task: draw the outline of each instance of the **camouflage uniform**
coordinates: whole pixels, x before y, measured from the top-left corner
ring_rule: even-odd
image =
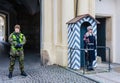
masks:
[[[10,64],[9,71],[12,72],[13,72],[14,67],[16,58],[18,58],[19,62],[19,65],[21,72],[24,71],[24,54],[23,50],[24,52],[23,46],[26,42],[26,38],[25,38],[24,34],[20,33],[16,33],[14,32],[10,34],[9,39],[9,43],[11,44],[10,55]],[[19,48],[16,48],[16,44],[17,45],[19,44],[23,45]]]

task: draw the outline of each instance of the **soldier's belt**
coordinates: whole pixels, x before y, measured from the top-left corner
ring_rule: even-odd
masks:
[[[19,48],[15,48],[13,45],[12,48],[13,50],[17,50],[18,51],[23,50],[23,47]]]
[[[88,43],[88,45],[94,45],[94,43]]]

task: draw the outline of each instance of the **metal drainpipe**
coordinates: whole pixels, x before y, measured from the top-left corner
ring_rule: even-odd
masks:
[[[78,0],[76,0],[76,6],[75,17],[77,17],[78,9]]]

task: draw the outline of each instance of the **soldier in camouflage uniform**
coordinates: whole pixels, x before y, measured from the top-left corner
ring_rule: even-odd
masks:
[[[10,34],[9,39],[9,43],[11,44],[10,55],[10,62],[9,73],[8,77],[11,78],[12,78],[12,74],[14,69],[15,61],[18,57],[19,62],[19,66],[21,71],[21,75],[23,76],[27,76],[27,75],[24,71],[24,52],[22,51],[24,51],[23,47],[26,42],[26,37],[25,39],[24,33],[23,35],[20,31],[20,25],[15,25],[14,29],[16,30],[14,32]]]

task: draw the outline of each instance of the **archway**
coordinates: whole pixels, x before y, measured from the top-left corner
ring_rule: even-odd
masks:
[[[21,32],[25,34],[27,41],[26,45],[24,46],[25,50],[25,61],[28,63],[34,63],[39,61],[40,63],[40,42],[41,44],[40,37],[40,1],[42,0],[0,0],[0,16],[3,15],[6,17],[5,22],[6,29],[5,27],[4,29],[6,30],[2,30],[2,33],[5,33],[5,37],[1,39],[5,39],[4,43],[0,44],[4,47],[8,47],[8,37],[14,30],[14,25],[16,24],[20,24],[21,26]],[[2,54],[0,55],[4,57],[4,59],[2,58],[0,58],[0,61],[5,62],[7,62],[8,64],[9,58],[8,60],[9,55],[7,54]],[[5,49],[7,48],[5,48],[4,52],[6,52],[10,51]]]

